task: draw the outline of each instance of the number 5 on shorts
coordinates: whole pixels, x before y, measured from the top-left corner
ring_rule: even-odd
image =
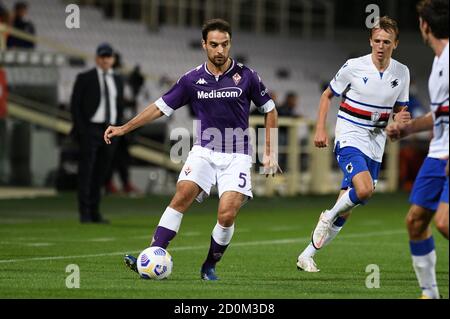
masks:
[[[238,185],[238,187],[243,188],[246,186],[247,180],[246,181],[247,174],[245,173],[240,173],[239,178],[241,181],[242,179],[242,183]]]

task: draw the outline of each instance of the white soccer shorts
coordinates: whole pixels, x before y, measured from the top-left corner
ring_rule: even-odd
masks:
[[[190,152],[188,157],[179,176],[178,181],[191,181],[197,184],[203,190],[196,199],[199,203],[208,197],[212,186],[217,184],[219,195],[219,199],[226,191],[235,191],[243,194],[249,198],[253,197],[251,189],[251,172],[252,160],[251,156],[243,154],[235,153],[230,154],[218,152],[196,145],[195,145]]]

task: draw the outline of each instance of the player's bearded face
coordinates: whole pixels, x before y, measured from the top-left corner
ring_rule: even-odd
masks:
[[[231,40],[229,34],[219,31],[212,31],[208,33],[207,42],[203,41],[203,47],[207,54],[209,61],[217,67],[221,67],[228,61],[230,53],[231,44]]]
[[[370,44],[372,48],[372,54],[377,60],[381,61],[385,61],[391,58],[393,52],[397,47],[398,41],[394,32],[388,32],[382,29],[377,29],[373,31],[372,36],[370,40]]]

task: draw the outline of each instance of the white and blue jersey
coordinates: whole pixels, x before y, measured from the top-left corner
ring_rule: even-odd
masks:
[[[339,141],[341,149],[348,146],[356,148],[373,160],[381,163],[386,140],[386,134],[384,130],[395,106],[406,106],[409,101],[409,91],[410,77],[408,68],[394,59],[390,61],[388,68],[381,74],[375,66],[370,55],[348,60],[342,67],[330,83],[330,88],[336,96],[344,95],[340,105],[335,132],[335,146]]]
[[[431,102],[430,105],[433,116],[434,123],[433,134],[433,138],[430,144],[428,157],[444,159],[448,159],[449,153],[449,47],[448,43],[440,57],[435,57],[431,74],[429,80],[429,90]]]
[[[449,155],[449,45],[447,44],[442,54],[434,59],[432,70],[429,80],[430,105],[433,117],[433,138],[430,143],[429,153],[422,166],[415,181],[410,198],[411,203],[436,212],[439,202],[448,202],[448,177],[445,176],[445,167],[447,163]]]
[[[385,128],[393,111],[395,106],[408,106],[410,77],[408,67],[391,58],[388,68],[383,73],[379,72],[373,63],[371,54],[354,59],[350,59],[343,65],[330,84],[330,88],[336,96],[343,96],[339,109],[335,133],[335,145],[334,150],[337,161],[344,174],[342,189],[352,187],[352,180],[355,175],[363,171],[369,171],[375,185],[377,181],[385,146],[386,138]]]

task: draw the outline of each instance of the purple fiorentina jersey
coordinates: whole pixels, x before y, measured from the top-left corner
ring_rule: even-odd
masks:
[[[216,78],[208,69],[206,63],[184,74],[174,86],[155,103],[165,115],[169,116],[177,109],[189,103],[199,121],[197,129],[197,140],[195,144],[203,146],[218,152],[252,154],[249,145],[249,116],[251,101],[257,106],[260,112],[266,113],[272,110],[275,106],[268,93],[268,89],[264,85],[256,72],[233,60],[228,71]]]

